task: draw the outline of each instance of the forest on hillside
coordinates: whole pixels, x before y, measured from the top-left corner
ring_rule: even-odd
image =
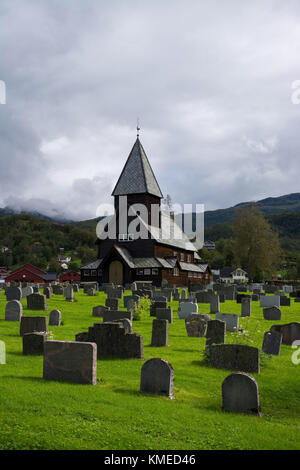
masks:
[[[10,269],[23,264],[28,263],[32,264],[42,269],[55,272],[60,272],[60,266],[58,259],[60,248],[64,248],[64,255],[72,258],[69,269],[77,269],[81,265],[97,257],[97,252],[95,244],[96,238],[95,230],[83,228],[74,224],[65,224],[47,221],[25,214],[13,215],[0,218],[0,265],[9,267]]]

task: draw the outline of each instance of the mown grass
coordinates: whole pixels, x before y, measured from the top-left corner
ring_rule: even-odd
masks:
[[[7,353],[7,365],[0,365],[0,449],[36,449],[163,450],[240,449],[300,449],[300,418],[299,381],[300,365],[294,365],[291,360],[293,349],[283,344],[280,357],[263,360],[260,374],[253,374],[258,381],[263,418],[222,412],[221,384],[230,371],[214,369],[206,365],[203,354],[205,338],[187,338],[184,321],[177,318],[177,302],[173,302],[174,323],[169,326],[169,347],[157,348],[150,347],[153,318],[145,314],[140,321],[134,322],[134,331],[143,335],[145,360],[99,360],[97,367],[98,384],[94,386],[44,381],[42,377],[43,357],[22,356],[22,340],[19,335],[19,323],[4,322],[5,299],[3,291],[0,295],[0,339],[6,343]],[[106,294],[100,293],[95,297],[88,297],[81,291],[74,296],[77,301],[73,303],[66,302],[63,296],[53,296],[48,302],[48,314],[54,308],[62,311],[63,325],[59,327],[48,327],[56,340],[75,340],[75,334],[85,330],[97,320],[92,315],[92,307],[104,303]],[[170,361],[175,371],[174,391],[175,401],[158,396],[146,396],[139,393],[141,367],[146,360],[154,357],[160,357]],[[253,346],[261,347],[264,332],[274,323],[263,320],[262,311],[258,302],[253,302],[251,320],[240,318],[240,324],[249,331]],[[300,320],[300,304],[292,302],[292,307],[282,307],[282,323]],[[230,300],[220,306],[223,313],[240,313],[241,305]],[[43,315],[45,312],[33,312],[26,309],[26,302],[23,298],[24,315]],[[226,342],[234,343],[237,339],[237,333],[227,333]],[[209,304],[199,304],[199,313],[209,313]],[[244,341],[240,335],[238,342]]]

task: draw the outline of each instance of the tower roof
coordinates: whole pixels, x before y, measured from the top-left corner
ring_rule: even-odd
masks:
[[[120,176],[114,189],[112,195],[115,196],[133,194],[147,193],[162,198],[163,196],[158,184],[143,147],[138,136],[131,151]]]

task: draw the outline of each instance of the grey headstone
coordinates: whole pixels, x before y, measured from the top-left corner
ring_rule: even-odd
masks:
[[[229,412],[240,413],[254,414],[258,416],[261,416],[258,385],[255,379],[248,374],[238,372],[230,375],[222,382],[222,409]]]
[[[6,291],[6,297],[7,301],[18,300],[19,302],[22,298],[22,292],[21,288],[17,287],[9,287]]]
[[[263,341],[262,350],[265,354],[274,355],[280,355],[280,352],[282,340],[282,333],[279,333],[275,331],[268,331],[264,333],[264,337]]]
[[[61,324],[61,312],[58,310],[52,310],[49,315],[49,325],[54,326],[60,326]]]
[[[221,344],[225,343],[226,325],[227,324],[223,321],[217,320],[210,320],[212,321],[208,321],[207,325],[206,340],[206,347],[207,347],[213,344]]]
[[[158,358],[154,358],[147,361],[143,366],[141,370],[141,375],[140,392],[167,396],[168,398],[173,398],[173,392],[174,372],[173,368],[170,363],[165,360]]]
[[[152,333],[151,346],[159,347],[168,346],[168,325],[169,323],[167,319],[154,319],[152,325]]]
[[[187,319],[190,315],[192,313],[198,313],[198,307],[197,303],[189,302],[182,302],[179,304],[178,311],[178,317],[181,319]]]
[[[20,301],[16,300],[12,300],[7,303],[5,309],[5,320],[8,321],[21,321],[22,313],[23,315],[23,307]]]
[[[42,294],[38,293],[35,293],[28,296],[27,297],[27,308],[31,310],[41,310],[46,311],[47,309],[46,296]]]
[[[103,313],[109,311],[109,308],[105,306],[101,305],[93,307],[92,316],[99,317],[103,317]]]
[[[238,330],[239,326],[239,316],[235,314],[217,313],[215,319],[217,320],[224,321],[226,324],[226,331],[233,332]]]
[[[274,320],[276,321],[281,320],[281,312],[280,308],[273,306],[275,307],[267,307],[263,309],[263,315],[265,320]]]
[[[250,317],[251,313],[251,306],[252,302],[251,298],[242,298],[241,303],[241,316],[244,317]]]

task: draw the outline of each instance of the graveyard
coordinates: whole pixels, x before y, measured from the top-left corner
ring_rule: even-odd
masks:
[[[130,290],[123,291],[117,306],[124,325],[112,323],[109,314],[109,310],[105,310],[108,296],[104,291],[85,292],[81,287],[77,292],[54,293],[35,309],[33,303],[24,297],[20,300],[22,313],[20,318],[6,318],[7,301],[4,290],[0,290],[0,339],[6,344],[6,363],[0,365],[0,391],[1,395],[0,416],[0,449],[67,450],[152,450],[250,450],[299,449],[300,435],[299,364],[292,360],[293,348],[280,339],[279,351],[273,341],[271,346],[277,350],[267,354],[261,350],[267,347],[272,326],[300,322],[300,304],[291,296],[289,305],[280,305],[281,319],[268,320],[264,313],[264,306],[271,303],[253,296],[250,311],[241,299],[227,300],[219,296],[220,303],[211,300],[207,291],[197,294],[197,310],[189,317],[183,301],[178,315],[179,301],[171,296],[167,309],[162,309],[160,300],[156,313],[152,307],[140,310],[140,317],[132,320],[132,335],[137,339],[139,347],[137,357],[110,357],[96,353],[98,342],[88,352],[93,358],[93,378],[87,383],[76,383],[77,377],[68,381],[52,375],[55,358],[51,352],[57,342],[71,342],[83,346],[92,339],[97,342],[96,332],[104,326],[101,309],[106,313],[107,331],[121,330],[130,316],[124,305],[124,297],[132,295]],[[226,411],[222,409],[222,389],[229,389],[228,403],[234,379],[249,379],[240,371],[250,375],[252,384],[258,383],[259,407],[252,413]],[[151,392],[145,379],[141,387],[141,369],[150,369],[158,358],[171,365],[172,381],[171,393],[159,394]],[[253,370],[237,370],[233,361],[227,369],[225,345],[227,350],[236,349],[259,351]],[[20,327],[33,322],[30,317],[46,317],[46,327],[43,323],[37,329],[43,330],[48,327],[48,337],[41,331],[32,336],[40,343],[44,341],[44,353],[48,361],[47,376],[43,375],[43,353],[34,356],[36,344],[31,344],[29,324],[20,337]],[[225,344],[215,345],[216,341],[212,340],[212,349],[206,348],[209,326],[220,316]],[[67,363],[84,361],[85,352],[79,352],[77,358],[71,347]],[[156,331],[163,334],[154,341],[152,337],[152,326],[155,319]],[[271,298],[273,293],[268,293],[265,297]],[[71,343],[63,343],[67,349]],[[221,346],[221,360],[218,356]]]

